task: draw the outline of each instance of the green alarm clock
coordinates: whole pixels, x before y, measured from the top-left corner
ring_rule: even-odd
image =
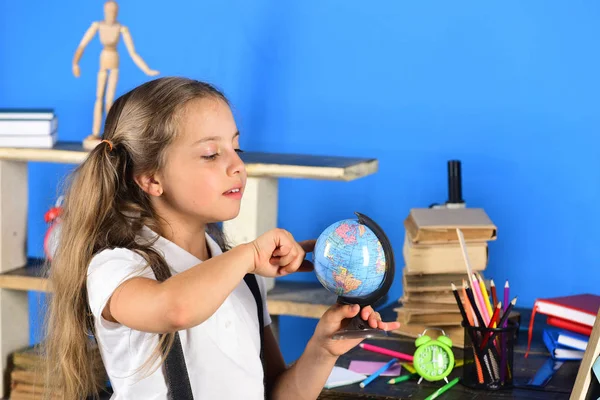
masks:
[[[419,383],[424,379],[431,382],[444,379],[448,383],[447,377],[453,369],[455,362],[454,355],[452,351],[452,341],[441,328],[427,328],[415,341],[416,350],[414,353],[413,365],[415,369],[420,376]],[[425,334],[426,330],[435,329],[441,331],[443,334],[434,340]]]

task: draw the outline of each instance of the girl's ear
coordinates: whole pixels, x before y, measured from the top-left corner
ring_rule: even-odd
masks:
[[[135,181],[142,190],[148,194],[152,196],[161,196],[163,192],[163,188],[159,178],[154,174],[144,174],[138,176],[134,178]]]

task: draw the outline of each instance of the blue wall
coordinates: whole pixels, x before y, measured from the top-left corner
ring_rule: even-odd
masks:
[[[316,237],[326,225],[360,210],[381,223],[400,255],[404,235],[402,223],[410,208],[446,200],[446,161],[452,157],[463,160],[464,196],[470,207],[484,207],[499,229],[498,240],[490,245],[491,256],[488,275],[501,282],[508,277],[521,306],[531,306],[535,298],[586,291],[598,292],[599,268],[597,233],[600,217],[596,207],[600,196],[599,127],[600,4],[594,1],[424,2],[311,1],[295,2],[225,0],[152,2],[130,0],[121,4],[120,20],[130,28],[139,54],[163,75],[186,75],[215,83],[231,98],[246,150],[374,157],[380,160],[379,174],[349,183],[300,180],[281,180],[279,225],[292,231],[298,239]],[[0,1],[0,107],[54,107],[59,115],[61,140],[81,140],[90,132],[99,45],[95,39],[81,61],[82,77],[77,80],[71,74],[71,58],[91,20],[102,18],[102,1],[65,1],[57,2]],[[44,212],[54,201],[58,179],[68,170],[68,166],[31,163],[29,254],[41,256]],[[299,355],[315,322],[283,317],[281,330],[283,351],[288,362]],[[121,44],[122,64],[118,95],[148,79],[134,66]],[[399,279],[392,288],[392,300],[403,293]],[[38,296],[32,296],[32,309],[37,309]]]

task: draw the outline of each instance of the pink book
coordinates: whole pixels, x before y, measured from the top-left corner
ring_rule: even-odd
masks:
[[[352,360],[348,368],[350,370],[357,373],[367,375],[371,375],[386,364],[386,362],[361,361],[357,360]],[[396,364],[380,375],[381,376],[391,376],[395,377],[400,375],[401,371],[401,366],[397,362]]]

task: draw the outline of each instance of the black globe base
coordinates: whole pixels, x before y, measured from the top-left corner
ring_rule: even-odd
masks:
[[[332,337],[333,340],[352,339],[368,338],[377,337],[385,337],[389,335],[387,331],[377,328],[373,328],[369,326],[367,321],[366,321],[361,318],[360,313],[352,318],[349,322],[347,326],[337,331]]]

